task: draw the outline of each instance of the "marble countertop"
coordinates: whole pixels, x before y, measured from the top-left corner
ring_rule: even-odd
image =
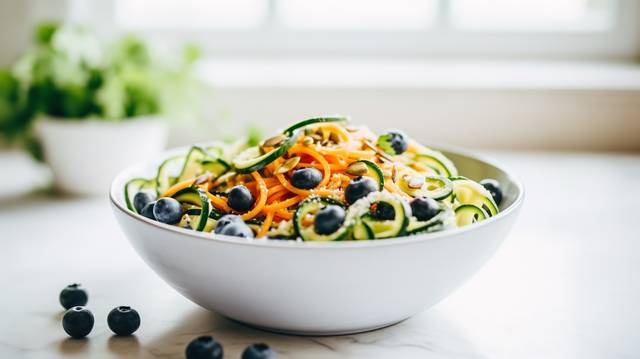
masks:
[[[211,334],[223,344],[226,358],[239,358],[244,347],[253,342],[266,342],[285,358],[640,358],[640,213],[640,155],[624,155],[561,153],[498,153],[491,154],[511,166],[522,178],[528,193],[520,219],[496,256],[468,283],[438,305],[398,325],[367,333],[333,337],[299,337],[275,334],[247,327],[206,311],[182,297],[163,282],[138,258],[117,226],[106,198],[86,199],[33,195],[2,200],[0,204],[0,289],[0,358],[183,358],[185,345],[196,335]],[[69,340],[60,325],[62,310],[57,299],[60,289],[72,282],[81,282],[90,292],[89,307],[97,318],[94,330],[86,340]],[[118,305],[131,305],[142,314],[142,326],[135,336],[128,338],[113,337],[105,324],[108,311]]]

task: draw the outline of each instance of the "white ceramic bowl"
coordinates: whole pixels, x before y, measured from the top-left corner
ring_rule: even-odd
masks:
[[[123,186],[128,179],[142,175],[150,176],[156,169],[157,162],[133,166],[120,173],[112,183],[110,197],[116,217],[134,248],[150,267],[179,292],[197,304],[235,320],[270,330],[288,333],[318,335],[341,334],[371,330],[397,323],[437,303],[466,281],[492,256],[506,236],[519,211],[524,195],[522,185],[502,167],[459,151],[444,151],[455,163],[462,174],[476,180],[489,177],[499,180],[505,190],[500,214],[487,220],[462,228],[435,233],[394,239],[322,243],[247,239],[200,233],[151,221],[127,210],[123,198]]]

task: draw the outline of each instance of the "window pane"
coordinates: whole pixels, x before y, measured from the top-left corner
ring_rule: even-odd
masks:
[[[437,2],[433,0],[279,0],[277,13],[279,21],[286,27],[301,29],[326,29],[331,30],[352,29],[396,30],[423,29],[428,27],[433,22],[437,9]]]
[[[116,21],[121,27],[134,29],[157,28],[205,29],[218,28],[250,28],[260,26],[266,17],[267,11],[267,0],[132,0],[116,0]]]
[[[616,0],[451,0],[451,6],[452,22],[454,27],[473,30],[524,31],[600,31],[608,29],[612,26],[614,10],[616,4]]]

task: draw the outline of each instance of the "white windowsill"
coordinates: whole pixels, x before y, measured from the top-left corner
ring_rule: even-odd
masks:
[[[290,59],[284,60],[257,58],[218,58],[204,61],[199,70],[206,82],[217,88],[388,88],[463,89],[541,89],[594,90],[640,90],[640,64],[628,62],[528,61],[450,60],[394,60],[388,59],[374,60],[352,59]]]

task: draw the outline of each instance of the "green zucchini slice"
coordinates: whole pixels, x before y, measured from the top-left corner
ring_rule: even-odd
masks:
[[[487,212],[482,208],[472,204],[463,204],[456,207],[455,210],[456,223],[458,227],[462,227],[488,218]]]
[[[304,222],[311,216],[315,222],[315,215],[323,208],[330,205],[338,205],[344,208],[344,205],[340,202],[330,198],[313,196],[306,199],[300,203],[294,215],[293,222],[295,231],[300,238],[305,241],[338,241],[346,239],[349,235],[351,230],[351,222],[347,222],[346,218],[344,224],[333,233],[327,235],[319,234],[316,232],[313,224],[306,226]]]
[[[295,143],[299,134],[299,132],[289,136],[280,146],[266,153],[263,154],[259,146],[250,147],[239,153],[233,161],[237,173],[250,173],[261,169],[278,158],[284,155]]]
[[[347,221],[354,224],[354,228],[358,230],[358,236],[360,237],[367,233],[371,238],[376,239],[388,238],[401,236],[405,234],[411,212],[409,204],[397,195],[386,192],[372,192],[367,196],[358,200],[350,206],[347,215]],[[371,209],[372,205],[382,202],[390,205],[394,210],[395,215],[393,219],[387,220],[383,220],[377,219],[372,216]],[[364,232],[359,226],[365,226]]]
[[[371,228],[364,223],[363,221],[355,221],[357,222],[353,225],[352,234],[353,239],[358,240],[365,240],[372,239],[374,238],[374,234]]]
[[[133,205],[133,199],[135,195],[139,192],[143,190],[151,190],[157,193],[156,181],[142,178],[134,178],[126,183],[124,189],[124,196],[126,205],[128,209],[136,213],[138,213]]]
[[[434,169],[439,175],[447,177],[457,176],[458,174],[457,168],[455,166],[449,159],[440,152],[424,148],[422,148],[421,153],[414,155],[414,160],[425,165],[430,167]]]
[[[404,175],[398,181],[398,186],[406,193],[414,197],[426,196],[436,200],[442,200],[450,196],[453,192],[453,184],[448,178],[441,176],[433,175],[421,176],[418,183],[423,182],[420,188],[411,188],[412,175]]]
[[[179,174],[184,165],[185,157],[184,155],[179,155],[170,158],[162,162],[158,169],[156,179],[157,184],[159,193],[163,193],[178,181]]]
[[[379,191],[382,191],[384,188],[384,178],[383,173],[379,166],[373,162],[368,160],[359,160],[350,164],[346,172],[350,174],[357,175],[356,174],[373,178],[378,184]],[[349,173],[350,169],[358,170],[360,172],[350,172]],[[364,168],[366,172],[360,170]]]
[[[457,180],[453,181],[453,192],[456,202],[462,204],[472,204],[481,208],[484,209],[489,216],[495,216],[498,212],[498,208],[491,195],[483,186],[476,182],[471,180]]]
[[[184,205],[198,206],[201,212],[195,225],[192,228],[197,231],[203,231],[207,225],[209,219],[210,207],[209,200],[206,193],[202,189],[194,187],[189,187],[176,192],[172,197]]]
[[[451,207],[440,202],[440,211],[432,218],[427,221],[420,221],[412,216],[407,227],[407,234],[429,233],[456,227],[455,214]]]
[[[290,136],[294,131],[307,126],[319,123],[334,122],[348,123],[348,117],[336,116],[334,117],[322,117],[306,119],[299,122],[289,127],[283,131],[283,133]]]
[[[187,180],[209,172],[214,179],[218,177],[229,170],[230,165],[221,159],[213,156],[203,149],[194,145],[187,155],[180,175],[178,181],[179,182]]]

